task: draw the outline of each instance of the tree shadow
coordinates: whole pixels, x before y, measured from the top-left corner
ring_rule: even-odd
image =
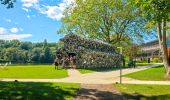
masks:
[[[90,70],[96,72],[108,72],[117,70],[121,70],[120,69],[119,67],[111,68],[101,67],[99,68],[85,68],[85,70]],[[83,71],[83,68],[79,68],[82,69]],[[123,68],[122,67],[122,69],[123,69]]]
[[[75,98],[75,100],[126,100],[121,94],[107,91],[100,91],[96,89],[92,89],[82,88],[80,90],[79,89]]]
[[[53,83],[40,83],[26,82],[28,83],[22,82],[0,82],[0,100],[65,100],[66,98],[70,98],[74,96],[76,91],[77,91],[77,88],[71,87],[72,86],[67,86],[57,85]]]

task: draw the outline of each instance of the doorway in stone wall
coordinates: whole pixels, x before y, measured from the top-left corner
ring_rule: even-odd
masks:
[[[69,60],[70,67],[75,69],[76,67],[76,53],[68,53],[69,58],[70,62]]]

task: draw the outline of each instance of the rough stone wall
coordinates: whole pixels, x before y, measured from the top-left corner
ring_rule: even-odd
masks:
[[[80,52],[78,56],[77,57],[77,67],[80,68],[92,68],[96,67],[94,68],[103,67],[108,68],[115,67],[119,67],[121,59],[120,61],[120,55],[116,54],[106,53],[101,52],[97,52],[89,50],[80,50]]]
[[[64,43],[64,46],[61,51],[63,51],[62,54],[64,56],[68,56],[69,53],[75,53],[76,55],[76,64],[77,68],[91,68],[104,67],[108,68],[113,67],[119,67],[122,60],[121,59],[120,54],[117,54],[115,51],[115,47],[109,44],[92,40],[88,39],[85,39],[73,34],[69,35],[65,36],[66,37],[60,40]]]

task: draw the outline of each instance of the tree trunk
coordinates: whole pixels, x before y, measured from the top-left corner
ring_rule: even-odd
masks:
[[[163,62],[166,72],[165,76],[168,77],[170,77],[170,65],[168,55],[166,41],[166,19],[163,19],[162,24],[161,26],[161,22],[158,22],[158,36],[160,47],[161,49]]]

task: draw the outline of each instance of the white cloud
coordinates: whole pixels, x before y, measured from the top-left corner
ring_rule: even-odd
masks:
[[[59,20],[63,17],[64,17],[62,13],[63,12],[63,8],[62,7],[54,6],[46,6],[47,10],[43,11],[41,11],[42,14],[46,14],[47,16],[48,17],[55,20]]]
[[[16,33],[20,30],[18,28],[14,27],[10,29],[10,32],[15,33]]]
[[[23,2],[22,6],[27,7],[32,7],[36,5],[39,1],[40,0],[21,0],[21,2]]]
[[[24,11],[29,12],[29,9],[25,8],[22,8]]]
[[[25,16],[29,19],[32,17],[29,15]]]
[[[7,33],[7,29],[2,27],[0,27],[0,34],[6,34]]]
[[[3,27],[0,27],[0,40],[13,40],[18,39],[19,40],[20,39],[27,38],[32,36],[32,34],[13,34],[16,33],[24,30],[22,28],[18,28],[20,29],[14,27],[10,29],[7,29]]]
[[[63,1],[56,6],[51,6],[43,5],[39,3],[39,0],[21,0],[22,4],[23,3],[22,5],[27,8],[33,8],[37,10],[42,14],[48,15],[46,16],[54,20],[59,20],[64,17],[63,13],[66,8],[67,7],[72,4],[75,4],[75,0],[61,0]]]
[[[33,35],[31,34],[1,34],[0,36],[0,40],[19,40],[25,38],[31,37]]]

